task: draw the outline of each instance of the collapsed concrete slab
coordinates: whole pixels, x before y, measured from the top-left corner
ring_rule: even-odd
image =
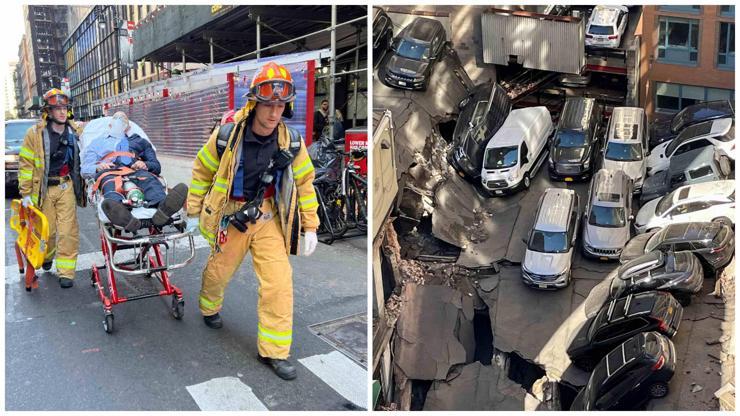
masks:
[[[496,365],[485,366],[478,362],[455,368],[447,380],[439,380],[434,382],[428,393],[424,406],[424,410],[456,410],[461,411],[482,410],[523,410],[527,392],[520,385],[508,379],[505,371]]]
[[[473,331],[474,303],[473,297],[462,294],[460,291],[443,286],[422,286],[408,283],[404,288],[402,297],[406,303],[396,324],[397,334],[394,353],[395,363],[409,379],[428,380],[445,380],[452,365],[472,362],[475,351],[475,340]]]

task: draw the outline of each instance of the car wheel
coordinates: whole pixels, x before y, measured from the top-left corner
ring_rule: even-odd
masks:
[[[727,217],[721,216],[723,217],[719,217],[712,220],[712,222],[717,222],[726,225],[730,227],[733,227],[733,222]]]
[[[651,398],[656,399],[665,397],[668,393],[668,384],[664,382],[656,382],[649,386],[648,393]]]
[[[531,184],[531,180],[528,172],[524,176],[523,181],[523,185],[524,189],[529,189],[529,188]]]

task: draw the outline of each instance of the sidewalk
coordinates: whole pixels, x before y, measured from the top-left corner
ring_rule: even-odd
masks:
[[[162,176],[166,179],[168,187],[172,187],[179,183],[184,183],[189,187],[191,182],[192,168],[194,158],[187,158],[179,156],[173,156],[162,154],[158,154],[157,156],[160,162],[162,170]]]

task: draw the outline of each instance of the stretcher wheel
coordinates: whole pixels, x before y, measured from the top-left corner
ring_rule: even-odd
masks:
[[[103,326],[106,333],[112,333],[114,329],[114,315],[111,313],[105,315],[105,318],[103,322]]]
[[[180,320],[184,315],[184,299],[180,299],[178,300],[176,296],[172,296],[172,304],[171,308],[173,316],[175,319]]]

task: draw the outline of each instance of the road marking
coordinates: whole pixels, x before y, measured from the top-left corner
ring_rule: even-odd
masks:
[[[327,354],[317,355],[297,360],[343,397],[358,406],[367,409],[367,371],[355,363],[338,351],[333,351]]]
[[[202,412],[203,411],[265,411],[269,410],[257,397],[253,392],[251,388],[236,377],[223,377],[212,379],[202,383],[185,387]]]
[[[76,267],[76,271],[83,271],[91,269],[93,263],[101,265],[105,262],[101,251],[86,253],[78,256]],[[17,263],[13,263],[5,266],[5,281],[18,279],[18,267]],[[201,236],[199,235],[194,238],[194,245],[195,249],[209,247],[208,242]],[[121,261],[132,257],[133,251],[131,250],[127,250],[116,256],[116,262]],[[187,245],[178,243],[178,251],[182,253],[182,250],[188,250]],[[13,260],[15,256],[13,252]]]

